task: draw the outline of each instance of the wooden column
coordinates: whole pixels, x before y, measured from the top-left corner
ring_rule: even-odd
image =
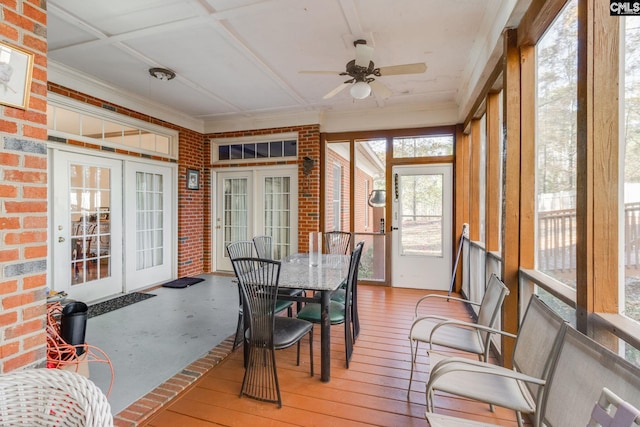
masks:
[[[578,101],[577,168],[577,328],[588,334],[587,317],[592,311],[618,313],[618,222],[619,200],[618,194],[619,124],[619,56],[620,18],[610,16],[607,2],[588,0],[578,3],[578,36],[581,41],[578,45]]]
[[[469,223],[469,141],[468,136],[463,133],[462,125],[456,127],[454,170],[454,208],[455,212],[454,235],[453,241],[457,242],[464,223]],[[458,269],[456,274],[455,289],[456,293],[460,291],[462,282],[462,263],[459,263]],[[454,251],[457,249],[454,244]]]
[[[535,265],[535,250],[536,244],[535,239],[536,197],[536,187],[535,183],[536,171],[536,147],[535,143],[536,103],[536,59],[534,46],[520,46],[521,88],[520,111],[521,111],[520,148],[521,152],[520,169],[521,180],[520,189],[520,268],[533,269]],[[521,306],[526,306],[528,301],[521,301]]]
[[[515,30],[507,30],[504,35],[505,49],[505,63],[503,93],[505,139],[504,144],[503,196],[505,200],[502,221],[502,279],[509,289],[510,293],[505,300],[502,312],[502,326],[505,331],[517,334],[519,321],[518,312],[518,278],[520,243],[520,217],[519,213],[520,205],[520,57],[517,45],[517,34]],[[502,339],[502,352],[505,366],[511,366],[514,341],[510,339]]]
[[[500,215],[500,203],[501,205],[500,192],[501,184],[500,179],[502,166],[500,152],[500,147],[502,131],[501,125],[500,94],[496,93],[490,93],[487,97],[486,122],[487,142],[486,163],[485,222],[485,247],[488,252],[492,252],[499,251]]]
[[[481,180],[480,176],[481,152],[481,122],[478,118],[471,121],[470,156],[469,197],[470,201],[469,210],[469,238],[473,241],[480,241],[480,184]]]

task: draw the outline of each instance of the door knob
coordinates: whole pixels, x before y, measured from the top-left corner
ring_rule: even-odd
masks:
[[[65,240],[65,238],[63,237],[59,237],[58,240],[58,242],[64,242]]]

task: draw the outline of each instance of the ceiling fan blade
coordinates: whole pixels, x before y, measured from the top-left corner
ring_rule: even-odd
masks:
[[[323,99],[327,99],[331,98],[351,84],[349,83],[342,83],[342,84],[338,86],[334,89],[325,95],[324,94]]]
[[[371,87],[373,92],[378,96],[385,99],[390,97],[392,95],[392,91],[385,85],[377,80],[374,80],[368,83]]]
[[[356,52],[355,65],[363,67],[368,68],[373,54],[373,48],[365,44],[356,44]]]
[[[320,70],[319,70],[302,70],[298,72],[301,74],[323,74],[340,75],[341,71]]]
[[[383,67],[379,67],[380,75],[386,76],[390,75],[409,74],[425,73],[427,67],[425,63],[415,63],[413,64],[407,64],[391,66]]]

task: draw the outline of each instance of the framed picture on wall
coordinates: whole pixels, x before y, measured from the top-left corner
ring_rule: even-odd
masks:
[[[28,103],[31,85],[34,55],[27,51],[0,41],[0,103],[17,108],[26,109]]]
[[[200,174],[199,170],[187,169],[187,189],[195,190],[199,189],[199,182]]]

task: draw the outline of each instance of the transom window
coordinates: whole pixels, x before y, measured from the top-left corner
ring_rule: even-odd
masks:
[[[53,94],[49,94],[49,102],[47,108],[47,125],[50,137],[59,137],[65,139],[75,139],[105,146],[140,153],[158,155],[176,160],[178,156],[178,132],[115,113],[104,108],[93,107],[86,104],[76,104],[71,100],[64,99],[57,97]]]
[[[244,162],[278,160],[282,160],[287,158],[296,159],[298,154],[297,151],[297,133],[269,135],[267,140],[264,136],[260,137],[244,137],[234,138],[212,139],[211,159],[213,163]]]

